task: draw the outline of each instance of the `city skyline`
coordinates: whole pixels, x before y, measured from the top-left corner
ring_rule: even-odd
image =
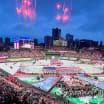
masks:
[[[0,25],[0,37],[7,37],[14,38],[22,36],[33,38],[39,38],[37,39],[41,42],[43,42],[44,38],[44,36],[49,35],[51,36],[52,34],[52,28],[56,28],[57,27],[61,29],[62,31],[62,37],[65,37],[66,34],[69,33],[73,34],[75,38],[82,39],[87,39],[99,41],[103,41],[104,42],[103,36],[104,30],[103,31],[104,22],[104,18],[103,20],[104,15],[103,10],[104,7],[103,6],[104,1],[102,0],[98,1],[98,0],[91,1],[87,0],[86,1],[80,0],[72,0],[72,14],[70,24],[69,22],[64,24],[62,23],[58,23],[55,19],[56,11],[55,13],[55,8],[56,4],[55,4],[57,0],[50,1],[48,0],[44,0],[44,2],[39,0],[37,0],[37,11],[36,9],[37,14],[36,21],[30,22],[29,21],[25,22],[22,17],[20,20],[16,12],[16,0],[12,0],[6,1],[8,0],[2,0],[4,1],[0,1]],[[60,1],[61,3],[61,0]],[[48,8],[50,9],[47,9]]]
[[[102,42],[103,43],[103,41],[99,41],[100,40],[86,39],[86,38],[81,38],[79,39],[79,38],[75,38],[75,36],[73,34],[67,33],[65,34],[64,38],[62,37],[61,31],[63,31],[59,28],[56,27],[56,28],[53,28],[51,29],[51,35],[46,35],[43,37],[43,40],[39,41],[39,39],[36,36],[35,38],[31,38],[29,36],[19,36],[19,37],[11,38],[7,36],[7,37],[3,37],[2,36],[0,38],[2,42],[5,43],[6,42],[6,39],[10,39],[10,42],[15,42],[15,40],[22,40],[22,39],[31,40],[31,41],[37,40],[38,41],[38,43],[43,43],[44,44],[45,43],[45,40],[44,39],[45,39],[45,37],[49,37],[52,38],[51,42],[53,40],[64,40],[67,41],[68,39],[70,40],[69,37],[67,37],[67,35],[71,36],[71,38],[74,38],[72,39],[74,41],[78,40],[79,42],[80,40],[86,40],[86,41],[95,41],[95,42],[98,42],[100,44],[100,42]],[[57,38],[57,39],[53,39],[53,37]],[[53,32],[53,30],[56,30]],[[58,31],[60,31],[59,33]],[[57,31],[57,30],[59,30]],[[54,32],[56,32],[54,33]],[[57,35],[56,34],[57,34]],[[49,40],[48,41],[49,41]]]

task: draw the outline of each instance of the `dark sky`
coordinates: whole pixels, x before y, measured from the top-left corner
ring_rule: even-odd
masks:
[[[58,27],[62,29],[62,37],[66,37],[65,36],[66,33],[70,33],[74,35],[75,38],[84,39],[91,39],[95,40],[102,41],[104,42],[104,4],[104,0],[72,0],[72,12],[71,21],[66,23],[58,23],[55,19],[56,13],[57,15],[56,8],[56,1],[61,2],[66,0],[37,0],[37,6],[36,11],[37,15],[36,17],[36,21],[30,22],[29,21],[25,22],[22,16],[20,18],[17,14],[16,9],[16,0],[0,0],[0,37],[9,37],[13,39],[16,37],[25,36],[27,36],[33,39],[34,38],[38,38],[42,43],[44,35],[51,35],[52,28]],[[70,7],[70,1],[69,3],[69,9]]]

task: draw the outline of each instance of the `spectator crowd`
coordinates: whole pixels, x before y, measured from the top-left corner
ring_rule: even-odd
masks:
[[[97,59],[97,60],[101,59],[102,55],[103,54],[99,51],[95,50],[90,50],[84,49],[76,51],[74,49],[74,51],[67,49],[69,48],[63,47],[52,47],[52,48],[47,50],[50,52],[59,52],[61,57],[73,57],[84,58]],[[41,49],[36,49],[38,48],[34,49],[28,50],[23,49],[17,50],[11,50],[7,52],[0,52],[0,56],[8,56],[10,58],[21,58],[19,57],[28,58],[26,57],[34,58],[41,57],[41,58],[45,57],[45,50],[44,52],[45,48]]]
[[[38,91],[28,87],[27,89],[24,85],[23,85],[20,83],[15,79],[13,77],[9,75],[9,78],[8,76],[3,74],[4,73],[0,73],[0,104],[56,104],[54,101],[47,97],[40,94]],[[11,81],[10,78],[10,76],[11,77]],[[16,87],[17,85],[18,87],[18,88]]]

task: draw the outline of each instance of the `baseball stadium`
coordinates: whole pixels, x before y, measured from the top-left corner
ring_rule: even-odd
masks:
[[[104,100],[104,62],[101,58],[101,53],[97,52],[93,52],[93,55],[89,55],[90,52],[86,50],[86,52],[81,53],[81,54],[75,51],[70,51],[63,49],[61,48],[63,47],[57,47],[57,51],[54,47],[54,49],[47,49],[49,50],[44,49],[44,51],[40,49],[26,50],[10,50],[8,56],[5,52],[1,52],[2,56],[0,58],[0,68],[1,82],[11,86],[15,88],[18,91],[20,91],[25,94],[23,94],[21,99],[22,101],[25,96],[29,96],[25,99],[25,103],[31,104],[39,97],[45,101],[46,102],[48,102],[44,104],[97,104],[103,104]],[[35,93],[33,95],[30,94],[31,91]],[[97,54],[95,58],[94,54]],[[40,100],[36,102],[42,102]],[[61,50],[65,50],[66,51],[59,51]],[[34,98],[31,98],[32,95]],[[39,104],[41,103],[36,103]]]
[[[0,0],[0,104],[104,104],[104,27],[104,0]]]

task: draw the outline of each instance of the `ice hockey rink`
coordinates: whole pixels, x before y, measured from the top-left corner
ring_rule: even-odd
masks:
[[[49,60],[37,60],[37,61],[35,60],[31,61],[19,62],[12,62],[0,63],[0,68],[9,73],[13,75],[14,74],[16,73],[18,69],[21,69],[22,72],[29,73],[43,73],[43,67],[61,67],[59,68],[63,67],[67,67],[65,68],[70,67],[74,67],[72,68],[76,67],[78,67],[83,71],[80,73],[93,73],[91,74],[98,73],[102,73],[104,69],[102,68],[104,68],[104,64],[99,63],[91,64],[78,63],[77,61],[61,60],[57,60],[62,63],[59,65],[55,64],[53,65],[51,64],[51,60],[47,59]]]

